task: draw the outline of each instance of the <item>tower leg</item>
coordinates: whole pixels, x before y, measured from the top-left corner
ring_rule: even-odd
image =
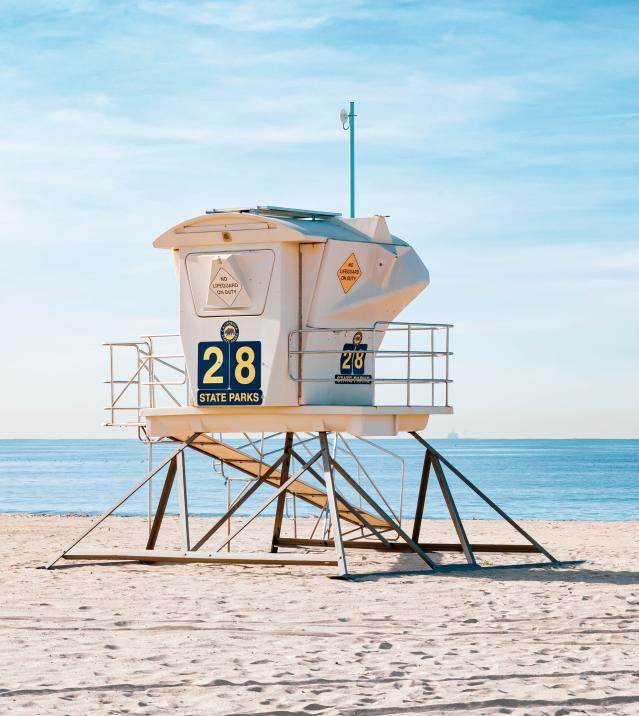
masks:
[[[429,451],[426,451],[424,459],[423,467],[415,514],[412,537],[415,543],[419,543],[420,532],[421,528],[428,484],[431,461]]]
[[[152,522],[146,547],[147,551],[155,548],[158,536],[173,485],[175,476],[177,469],[177,461],[174,457],[170,463],[159,500],[155,515]]]
[[[333,527],[335,549],[338,565],[338,573],[340,577],[347,577],[348,573],[345,552],[343,542],[335,492],[333,466],[328,446],[327,436],[326,432],[319,432],[319,438],[320,442],[323,467],[324,478],[326,485],[326,489],[328,509]]]
[[[408,545],[410,549],[420,556],[421,559],[433,569],[436,569],[436,564],[424,551],[403,529],[400,524],[394,521],[372,497],[354,480],[351,477],[341,465],[333,460],[333,466],[356,492],[372,507],[383,520],[389,524]]]
[[[528,541],[536,551],[547,557],[552,564],[559,564],[559,561],[540,544],[525,530],[492,500],[433,447],[416,432],[409,433],[426,449],[437,462],[441,471],[441,462],[477,495],[493,509]],[[497,551],[514,551],[512,550],[494,550]]]
[[[98,518],[77,538],[67,547],[50,561],[46,566],[47,570],[51,568],[90,533],[95,529],[116,510],[151,479],[157,473],[179,456],[183,456],[183,452],[197,437],[199,433],[195,433],[182,443],[179,448],[148,473],[144,478],[113,504]]]
[[[190,551],[189,517],[188,514],[188,504],[186,486],[186,478],[184,452],[181,452],[177,457],[177,466],[180,516],[182,543],[183,550]]]
[[[277,502],[270,553],[276,553],[278,550],[278,542],[280,537],[284,511],[286,498],[286,491],[279,495]],[[286,432],[284,448],[284,458],[280,475],[280,486],[288,480],[290,465],[293,440],[293,432]]]
[[[476,560],[456,505],[450,490],[449,486],[437,457],[433,455],[430,459],[439,483],[441,491],[463,551],[469,565],[477,566]]]

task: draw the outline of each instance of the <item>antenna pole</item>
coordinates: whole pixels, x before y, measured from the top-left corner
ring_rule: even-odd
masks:
[[[350,146],[350,217],[355,218],[355,134],[355,104],[352,100],[349,105],[349,124]]]

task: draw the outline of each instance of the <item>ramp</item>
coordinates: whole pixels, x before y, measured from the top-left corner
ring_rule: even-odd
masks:
[[[221,461],[248,476],[256,479],[267,472],[271,466],[244,452],[202,433],[187,446],[191,449]],[[320,488],[298,479],[286,491],[307,503],[321,509],[326,507],[327,494]],[[338,510],[340,518],[352,524],[362,526],[362,520],[338,498]],[[363,516],[368,523],[377,529],[382,530],[393,529],[390,525],[378,516],[371,514],[363,509],[357,508],[357,512]],[[276,488],[280,486],[281,474],[279,470],[274,470],[265,481],[270,485]]]

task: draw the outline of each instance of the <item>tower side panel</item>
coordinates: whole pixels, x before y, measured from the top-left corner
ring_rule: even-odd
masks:
[[[298,245],[277,243],[227,249],[218,245],[193,249],[180,249],[180,330],[191,386],[191,403],[201,407],[239,404],[295,406],[298,402],[297,386],[288,376],[288,333],[299,325],[298,276],[299,264]]]
[[[370,331],[375,321],[392,321],[429,283],[428,271],[411,247],[386,244],[328,240],[324,246],[303,246],[303,312],[305,328],[330,329],[304,335],[301,371],[305,380],[302,384],[301,403],[309,405],[329,404],[336,405],[374,405],[374,356],[368,352],[379,348],[384,335],[383,330]]]

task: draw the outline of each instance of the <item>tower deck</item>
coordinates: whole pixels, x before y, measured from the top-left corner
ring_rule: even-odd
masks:
[[[205,408],[190,406],[167,408],[150,408],[141,412],[149,437],[171,436],[178,439],[183,439],[194,433],[236,433],[273,431],[296,432],[340,432],[361,436],[394,436],[401,432],[421,431],[425,428],[431,414],[452,414],[453,410],[450,406],[417,407],[403,406],[312,406],[230,406]]]

